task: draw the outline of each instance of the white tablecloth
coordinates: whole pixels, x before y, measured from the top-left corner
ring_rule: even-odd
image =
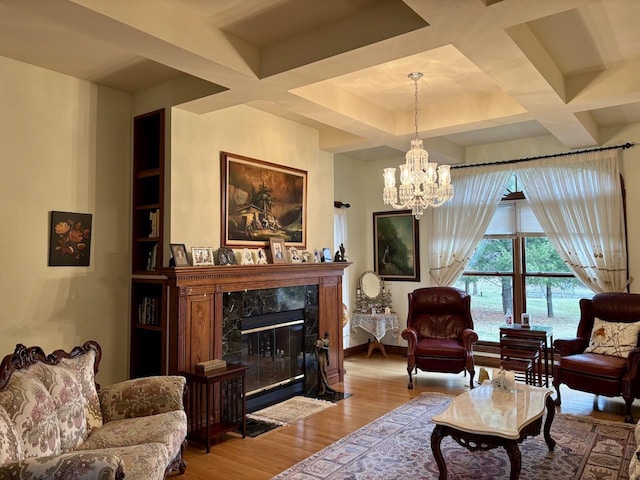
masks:
[[[354,313],[352,317],[352,330],[355,334],[357,326],[374,335],[379,342],[389,330],[396,336],[398,335],[398,315],[392,312],[388,314],[376,314]]]

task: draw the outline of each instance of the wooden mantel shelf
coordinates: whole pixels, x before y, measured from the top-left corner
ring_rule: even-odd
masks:
[[[349,266],[351,262],[327,262],[325,263],[291,264],[242,265],[179,267],[164,269],[163,273],[168,277],[170,282],[187,290],[191,293],[196,293],[200,286],[207,284],[209,290],[214,284],[216,293],[232,292],[241,290],[271,288],[312,284],[321,284],[323,279],[334,278],[342,275],[345,268]]]

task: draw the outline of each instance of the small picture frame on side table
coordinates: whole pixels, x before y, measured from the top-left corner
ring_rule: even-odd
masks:
[[[522,313],[521,316],[521,327],[524,328],[530,328],[530,314],[528,313]]]
[[[272,260],[274,264],[281,263],[288,263],[287,254],[285,246],[284,238],[279,236],[273,236],[269,238],[270,242],[270,247],[272,256]]]
[[[172,255],[175,268],[176,267],[188,266],[190,265],[186,250],[185,244],[170,244],[170,248]]]
[[[192,247],[192,252],[193,266],[214,265],[214,256],[212,247]]]

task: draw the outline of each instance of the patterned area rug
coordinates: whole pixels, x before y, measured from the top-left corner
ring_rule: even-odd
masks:
[[[319,412],[327,408],[335,406],[333,402],[301,396],[297,396],[285,401],[247,415],[246,418],[277,425],[287,425]]]
[[[430,436],[434,426],[431,417],[445,410],[452,397],[426,392],[276,476],[271,480],[393,480],[397,479],[438,480],[438,468],[430,449]],[[542,434],[525,439],[519,446],[522,454],[521,480],[615,480],[628,479],[628,466],[635,447],[634,426],[620,422],[608,422],[586,417],[556,414],[551,429],[551,436],[557,442],[554,452],[549,452]],[[493,480],[509,478],[510,464],[508,456],[502,448],[485,451],[471,452],[460,446],[450,437],[444,437],[441,447],[447,466],[449,480]]]

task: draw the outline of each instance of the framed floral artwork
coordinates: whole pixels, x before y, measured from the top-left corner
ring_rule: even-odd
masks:
[[[271,237],[282,237],[289,247],[304,248],[306,243],[307,187],[307,171],[287,167],[226,152],[221,152],[221,172],[222,186],[221,245],[236,247],[269,247]]]
[[[375,271],[383,280],[402,281],[420,281],[419,256],[419,243],[418,222],[409,210],[400,210],[402,211],[373,212],[374,250],[374,263]]]
[[[92,215],[85,213],[77,213],[57,211],[51,211],[50,224],[49,259],[48,266],[89,266],[90,262]]]

